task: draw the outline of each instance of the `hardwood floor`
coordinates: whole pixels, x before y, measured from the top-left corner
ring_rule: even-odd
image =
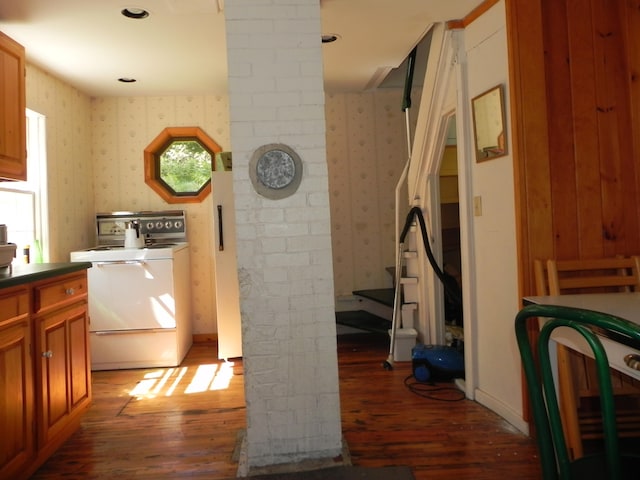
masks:
[[[213,345],[195,345],[179,368],[94,372],[93,380],[94,401],[79,430],[34,474],[33,479],[140,478],[202,478],[215,479],[234,478],[238,464],[232,459],[238,431],[245,427],[245,409],[241,361],[232,366],[217,361]],[[412,393],[403,382],[411,372],[410,363],[396,363],[393,371],[385,371],[381,366],[388,353],[388,337],[367,334],[338,336],[338,348],[343,431],[355,466],[409,465],[412,469],[416,480],[456,478],[491,479],[501,478],[540,479],[539,461],[534,443],[492,412],[472,401],[442,401]],[[436,392],[450,400],[459,395],[455,390]]]

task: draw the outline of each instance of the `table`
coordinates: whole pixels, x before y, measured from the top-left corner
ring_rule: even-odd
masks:
[[[640,292],[616,292],[614,293],[601,293],[546,296],[529,296],[522,298],[525,305],[532,304],[551,305],[578,308],[597,311],[623,318],[640,325]],[[640,371],[630,367],[626,364],[624,359],[628,354],[637,355],[640,360],[640,345],[625,343],[600,335],[600,339],[607,354],[610,366],[615,369],[640,381]],[[553,333],[552,338],[559,343],[593,358],[591,350],[578,332],[567,328],[559,328]]]

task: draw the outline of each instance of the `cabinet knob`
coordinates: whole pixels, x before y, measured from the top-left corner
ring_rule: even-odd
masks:
[[[47,358],[52,358],[53,354],[54,353],[50,350],[48,351],[42,352],[42,357]]]
[[[73,295],[75,292],[74,288],[68,288],[65,290],[65,294],[71,296],[69,295]]]

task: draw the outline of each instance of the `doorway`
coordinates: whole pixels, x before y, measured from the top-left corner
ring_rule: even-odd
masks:
[[[460,293],[462,289],[462,270],[460,232],[460,215],[458,181],[458,164],[456,126],[456,117],[454,113],[449,118],[447,125],[445,143],[439,169],[439,192],[440,234],[442,258],[442,269],[449,282],[449,288],[455,288]],[[452,300],[443,289],[444,320],[445,344],[462,348],[464,342],[463,319],[461,304]]]

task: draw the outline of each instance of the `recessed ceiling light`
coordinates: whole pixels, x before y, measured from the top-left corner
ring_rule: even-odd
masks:
[[[132,7],[128,8],[124,8],[121,12],[122,15],[128,18],[137,19],[143,19],[149,17],[149,12],[141,8]]]
[[[135,83],[137,80],[133,78],[125,77],[120,77],[122,78],[118,78],[118,81],[122,83]]]
[[[322,43],[330,43],[334,42],[340,38],[338,35],[334,34],[323,34],[321,38],[322,39]]]

